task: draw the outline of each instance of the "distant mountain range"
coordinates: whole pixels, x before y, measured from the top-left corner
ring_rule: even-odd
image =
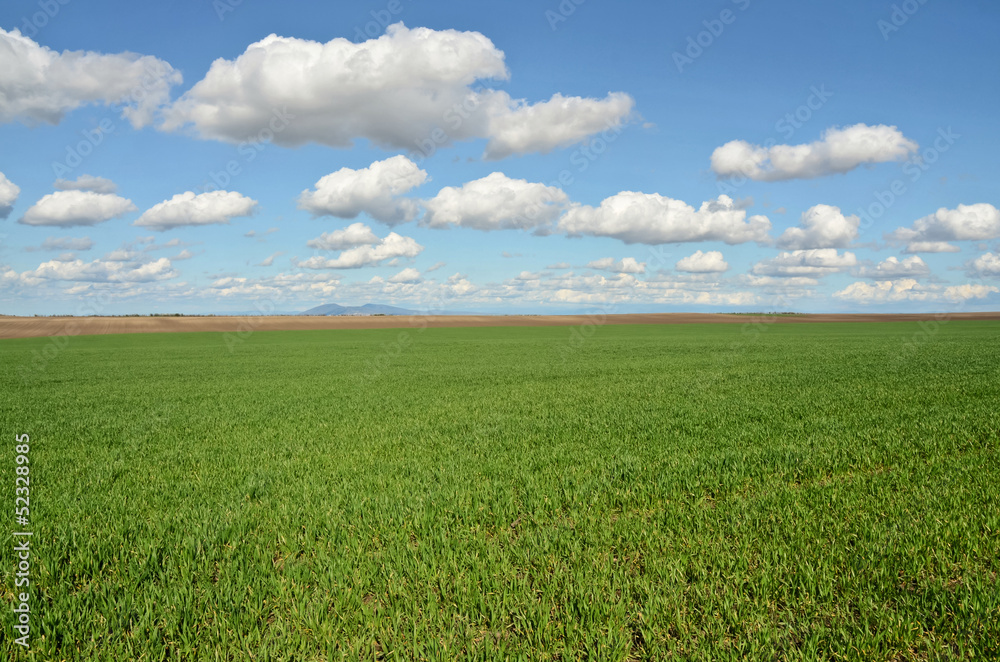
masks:
[[[395,316],[419,315],[459,316],[556,315],[592,315],[646,313],[690,312],[682,308],[656,305],[622,304],[573,308],[550,305],[541,305],[531,308],[496,306],[484,306],[476,310],[415,310],[380,304],[371,303],[360,306],[344,306],[337,304],[327,304],[318,306],[305,311],[281,311],[263,310],[233,311],[214,311],[210,314],[225,316],[258,316],[262,315],[295,316],[372,316],[376,315]],[[745,312],[728,308],[710,308],[700,312],[722,313]]]
[[[362,316],[383,315],[387,316],[414,315],[421,314],[416,311],[386,305],[369,303],[361,306],[342,306],[338,304],[328,304],[315,307],[297,314],[304,316]]]

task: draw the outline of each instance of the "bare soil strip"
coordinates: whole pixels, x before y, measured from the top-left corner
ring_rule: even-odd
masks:
[[[284,316],[218,317],[20,317],[0,316],[0,339],[30,337],[113,334],[183,332],[220,332],[243,333],[251,331],[447,327],[560,326],[625,324],[755,323],[764,320],[777,323],[936,321],[951,320],[985,320],[1000,321],[1000,312],[977,313],[899,314],[817,314],[770,316],[765,317],[750,315],[681,313],[600,315],[420,316],[355,317],[351,316],[321,317]]]

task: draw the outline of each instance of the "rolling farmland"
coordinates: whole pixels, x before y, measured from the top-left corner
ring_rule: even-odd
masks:
[[[260,660],[455,659],[622,660],[661,659],[989,659],[1000,651],[1000,323],[954,320],[926,331],[916,323],[711,324],[562,327],[254,331],[233,345],[220,333],[75,336],[38,365],[49,338],[0,340],[0,360],[9,379],[0,399],[0,417],[12,457],[15,434],[31,435],[32,649],[26,659]],[[15,552],[8,543],[0,553],[2,656],[12,657]],[[4,498],[14,500],[13,475],[7,475]]]

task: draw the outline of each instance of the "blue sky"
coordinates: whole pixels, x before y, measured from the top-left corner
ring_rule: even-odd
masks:
[[[996,193],[1000,46],[995,38],[1000,8],[990,1],[818,2],[723,0],[702,3],[518,2],[494,3],[397,1],[260,3],[230,0],[147,3],[4,2],[0,18],[0,309],[6,314],[297,311],[322,303],[389,303],[415,309],[502,312],[795,310],[864,312],[997,309],[1000,304],[1000,215]]]

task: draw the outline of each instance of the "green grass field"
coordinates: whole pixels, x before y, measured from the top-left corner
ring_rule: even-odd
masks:
[[[7,384],[0,397],[6,532],[13,532],[15,434],[31,434],[31,652],[13,644],[15,554],[9,541],[0,551],[0,657],[39,660],[437,660],[460,659],[587,660],[876,660],[997,659],[1000,646],[1000,323],[951,321],[914,344],[919,327],[911,323],[711,325],[259,332],[234,343],[219,333],[74,337],[58,351],[47,338],[0,341],[0,358]]]

